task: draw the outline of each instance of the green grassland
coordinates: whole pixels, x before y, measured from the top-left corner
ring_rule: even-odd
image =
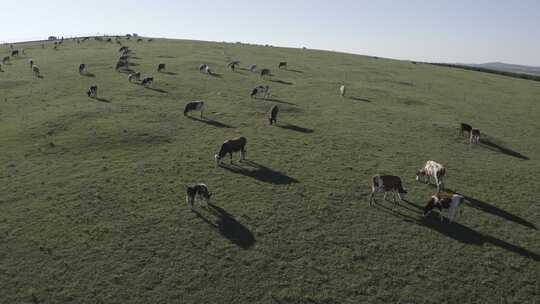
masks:
[[[539,303],[540,291],[540,212],[538,193],[540,186],[540,83],[477,72],[331,52],[238,44],[159,39],[141,43],[123,40],[135,52],[132,69],[155,77],[153,89],[127,82],[127,74],[113,71],[120,45],[90,40],[80,45],[66,40],[56,51],[51,46],[25,45],[26,55],[13,59],[0,74],[0,303],[478,303]],[[423,219],[420,211],[436,188],[415,181],[415,172],[429,159],[447,166],[446,187],[467,196],[462,215],[452,224],[440,222],[437,212]],[[410,196],[398,206],[380,197],[376,206],[368,206],[369,178],[376,173],[400,175]],[[213,158],[224,139],[246,136],[249,162],[239,163],[236,153],[234,166],[217,167]],[[195,214],[185,205],[185,184],[204,181],[213,193],[211,207],[197,205]],[[470,145],[456,133],[459,122],[467,122],[483,131],[483,144]],[[227,60],[239,59],[243,68],[252,63],[272,69],[273,76],[265,81],[244,68],[233,72],[226,69]],[[205,100],[207,121],[183,117],[184,104],[197,99]],[[256,84],[270,84],[271,98],[250,100],[249,93]],[[267,112],[276,103],[281,109],[277,127],[268,125]],[[43,79],[33,79],[27,59],[32,58],[41,69]],[[97,83],[100,100],[86,97],[86,89]],[[208,63],[218,76],[199,73],[198,65]],[[78,75],[78,64],[85,63],[94,77]],[[340,98],[338,88],[345,82],[348,98]],[[168,73],[156,73],[158,63],[166,63]],[[277,70],[279,61],[288,61],[289,70]],[[10,50],[4,46],[0,50],[4,57]]]

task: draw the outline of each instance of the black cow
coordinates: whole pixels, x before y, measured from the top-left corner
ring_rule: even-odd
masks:
[[[87,73],[86,72],[86,68],[87,70],[86,64],[83,63],[79,65],[79,74]]]
[[[240,152],[240,161],[245,160],[247,153],[246,147],[247,141],[245,137],[239,137],[239,138],[227,140],[222,145],[219,152],[215,155],[215,159],[218,165],[221,165],[224,157],[228,154],[230,155],[230,160],[232,165],[232,152]]]
[[[158,66],[158,67],[157,71],[160,72],[164,71],[165,69],[165,65],[164,63],[160,63]]]
[[[287,69],[287,62],[280,62],[278,66],[279,69],[283,68]]]
[[[279,112],[279,109],[277,105],[275,105],[271,108],[270,115],[269,119],[270,125],[278,123],[277,122],[277,116]]]
[[[270,76],[271,74],[270,70],[266,68],[262,69],[260,72],[260,76],[262,77],[266,76]]]
[[[11,55],[12,57],[19,56],[19,50],[13,50],[11,53]]]
[[[463,136],[466,131],[467,131],[469,138],[472,130],[472,126],[468,124],[464,123],[460,123],[460,134]]]

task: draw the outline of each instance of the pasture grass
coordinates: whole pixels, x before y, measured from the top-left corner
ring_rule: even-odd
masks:
[[[127,81],[127,74],[113,71],[120,45],[89,41],[79,45],[67,40],[55,51],[50,44],[24,46],[27,54],[4,66],[0,76],[0,303],[489,303],[539,303],[540,210],[537,192],[540,187],[540,83],[476,72],[349,54],[237,44],[158,39],[150,43],[121,40],[135,52],[132,69],[156,78],[152,89]],[[455,223],[440,222],[437,211],[424,220],[420,212],[435,188],[415,181],[415,172],[429,159],[447,166],[446,187],[467,196],[464,212]],[[377,206],[368,207],[369,178],[376,173],[400,175],[410,196],[398,206],[379,197]],[[213,157],[225,139],[246,136],[249,162],[239,163],[235,153],[233,166],[216,167]],[[214,194],[210,206],[197,205],[195,213],[186,208],[184,185],[197,182],[205,182]],[[468,122],[484,132],[481,145],[471,145],[456,133],[460,122]],[[183,117],[183,105],[192,100],[206,101],[206,119]],[[248,98],[252,87],[269,83],[271,95],[267,100]],[[271,69],[273,76],[264,81],[246,69],[252,63]],[[280,108],[277,126],[269,126],[266,112],[276,103]],[[43,79],[33,79],[28,61],[31,57],[41,69]],[[242,68],[234,72],[226,69],[227,60],[240,59]],[[86,91],[91,84],[98,84],[98,99],[87,98]],[[199,73],[198,65],[208,63],[217,76]],[[78,64],[85,62],[92,77],[78,75]],[[339,85],[347,85],[347,97],[339,97]],[[277,70],[279,61],[288,61],[288,70]],[[157,73],[157,64],[166,63],[166,73]]]

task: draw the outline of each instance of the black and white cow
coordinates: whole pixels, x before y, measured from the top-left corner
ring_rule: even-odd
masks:
[[[160,63],[158,66],[157,71],[160,72],[164,71],[165,69],[165,65],[164,63]]]
[[[244,137],[238,137],[240,138],[231,139],[224,142],[221,147],[219,152],[215,156],[216,163],[220,166],[223,162],[223,158],[228,154],[230,155],[230,160],[232,165],[232,156],[233,152],[240,152],[240,161],[245,160],[247,153],[246,144],[247,146],[247,139]]]
[[[345,97],[346,92],[346,88],[345,85],[341,85],[340,88],[340,95],[343,97]]]
[[[82,74],[87,72],[87,68],[86,64],[83,63],[79,65],[79,74]]]
[[[279,69],[283,68],[287,69],[287,62],[280,62],[278,66]]]
[[[194,101],[186,104],[184,111],[184,116],[187,116],[188,113],[194,111],[199,111],[200,113],[200,117],[203,118],[203,116],[204,106],[205,106],[203,101]]]
[[[134,80],[139,81],[140,81],[140,76],[141,76],[140,72],[136,72],[134,73],[130,73],[128,76],[128,81],[131,82]]]
[[[209,191],[208,186],[202,183],[198,183],[198,184],[186,186],[186,202],[188,206],[191,210],[193,210],[193,206],[197,198],[204,201],[207,206],[210,201],[211,195],[212,195]]]
[[[91,86],[87,92],[88,97],[93,98],[97,97],[97,85],[92,85],[94,86]]]
[[[274,105],[271,109],[269,119],[270,125],[278,123],[277,122],[277,116],[279,112],[279,109],[277,105]]]
[[[372,201],[376,203],[375,197],[375,193],[383,192],[384,194],[383,199],[386,199],[387,192],[391,192],[393,195],[393,199],[396,204],[400,201],[406,198],[407,191],[403,188],[401,179],[397,176],[387,175],[376,175],[371,178],[371,187],[372,191],[370,197],[369,204],[372,205]],[[395,199],[397,194],[397,200]]]
[[[210,74],[212,73],[210,69],[209,65],[205,64],[201,64],[199,67],[199,71],[202,72],[206,72],[204,73]]]
[[[434,208],[438,208],[440,213],[441,223],[443,220],[443,210],[447,210],[447,217],[451,223],[456,217],[461,204],[463,204],[464,196],[454,193],[440,192],[433,195],[424,208],[424,216],[427,216]],[[460,213],[462,213],[462,208]]]
[[[143,79],[141,83],[144,86],[151,86],[153,84],[154,78],[152,77],[147,77],[143,78]]]
[[[130,49],[126,46],[122,46],[119,50],[119,52],[123,52],[127,50],[128,50]]]
[[[469,138],[472,130],[472,126],[468,124],[464,123],[460,123],[460,135],[463,136],[466,131],[468,134],[468,136]]]
[[[476,128],[475,128],[471,130],[470,137],[470,141],[471,145],[473,143],[478,144],[480,140],[480,130]]]
[[[255,72],[257,67],[257,66],[256,64],[252,64],[249,66],[249,70],[252,72]]]
[[[231,69],[233,72],[238,65],[239,67],[240,62],[241,61],[232,61],[228,63],[227,67]]]
[[[258,86],[254,88],[251,92],[250,97],[253,98],[258,96],[262,94],[263,96],[263,98],[267,98],[267,97],[269,94],[269,86],[267,85],[258,85]]]

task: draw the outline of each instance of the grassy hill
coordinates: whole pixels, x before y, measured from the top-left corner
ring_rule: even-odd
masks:
[[[540,83],[478,72],[330,52],[232,44],[160,39],[144,43],[122,40],[137,53],[132,68],[155,77],[153,90],[127,81],[127,75],[113,71],[120,46],[91,40],[79,45],[67,40],[56,52],[51,46],[25,46],[27,55],[4,66],[0,80],[0,303],[527,303],[539,303],[540,210],[537,191],[540,187]],[[420,210],[436,189],[415,181],[415,172],[428,160],[435,160],[447,166],[446,187],[467,196],[464,212],[453,224],[440,222],[437,211],[423,220]],[[401,175],[410,201],[396,206],[381,199],[375,207],[368,206],[369,178],[378,173]],[[226,167],[216,167],[213,157],[224,140],[241,135],[246,136],[249,162]],[[211,207],[197,206],[198,214],[186,208],[184,185],[204,181],[214,194]],[[272,69],[274,76],[265,82],[247,70],[228,71],[225,67],[228,59],[240,59],[243,68],[252,63]],[[483,144],[472,146],[456,134],[459,122],[467,122],[483,130]],[[184,103],[199,99],[207,102],[206,121],[183,117]],[[249,91],[261,82],[271,85],[270,100],[249,100]],[[276,103],[281,110],[277,126],[268,126],[267,111]],[[32,79],[28,59],[33,58],[42,71],[43,79]],[[214,77],[197,72],[200,63],[208,63],[218,75]],[[87,99],[86,88],[97,83],[100,100]],[[94,78],[78,75],[78,64],[86,63]],[[342,99],[338,94],[339,84],[346,83],[349,97]],[[157,63],[166,63],[168,73],[156,73]],[[288,61],[290,70],[277,70],[278,61]]]

